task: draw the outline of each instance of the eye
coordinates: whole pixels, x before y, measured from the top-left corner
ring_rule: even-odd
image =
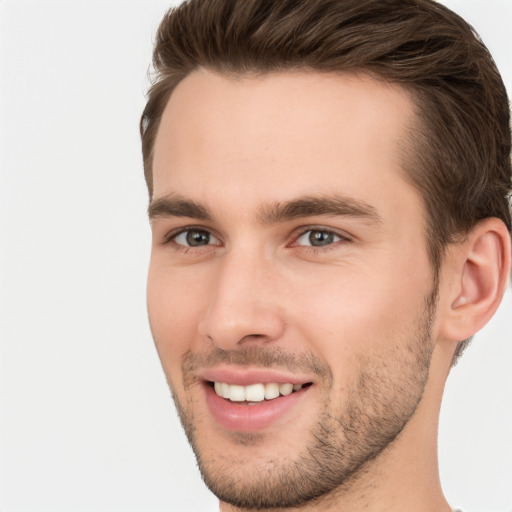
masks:
[[[343,240],[341,236],[331,231],[319,229],[310,229],[297,238],[297,240],[294,245],[308,246],[319,247],[327,246]]]
[[[206,246],[212,244],[216,245],[220,244],[220,241],[208,231],[201,229],[188,229],[177,234],[171,237],[171,240],[178,245],[188,247],[199,247]]]

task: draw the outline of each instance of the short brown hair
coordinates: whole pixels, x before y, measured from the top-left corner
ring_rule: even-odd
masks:
[[[410,132],[405,147],[404,171],[411,184],[420,191],[426,206],[429,256],[437,277],[445,246],[465,236],[479,220],[497,216],[511,231],[511,144],[509,104],[505,87],[492,57],[476,33],[464,20],[444,6],[432,0],[188,0],[166,14],[159,28],[153,58],[155,77],[140,124],[145,174],[150,195],[152,195],[152,151],[161,116],[174,87],[195,69],[204,68],[230,75],[299,69],[323,72],[366,72],[378,79],[399,84],[411,92],[417,109],[417,126]]]

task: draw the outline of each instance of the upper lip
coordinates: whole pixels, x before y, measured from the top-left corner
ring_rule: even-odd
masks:
[[[309,376],[294,374],[292,372],[262,368],[250,368],[223,366],[205,369],[199,372],[199,378],[205,381],[214,382],[220,382],[245,386],[260,383],[273,383],[282,384],[286,383],[297,384],[305,384],[313,381]]]

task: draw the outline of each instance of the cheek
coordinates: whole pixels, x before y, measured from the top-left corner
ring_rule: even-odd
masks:
[[[169,372],[175,372],[180,365],[184,353],[191,348],[195,340],[201,305],[200,300],[201,295],[194,284],[194,280],[181,277],[179,272],[172,271],[152,260],[148,271],[147,302],[149,321],[154,341],[165,372],[169,377]]]
[[[397,270],[402,267],[398,264],[388,266],[385,271],[363,271],[359,268],[345,269],[332,273],[328,276],[316,276],[316,286],[303,280],[293,294],[296,302],[296,324],[300,325],[305,338],[316,345],[315,349],[323,359],[329,363],[334,373],[338,372],[347,375],[356,367],[359,355],[384,353],[408,341],[417,328],[417,320],[424,310],[426,297],[430,291],[425,276],[418,273],[405,274]]]

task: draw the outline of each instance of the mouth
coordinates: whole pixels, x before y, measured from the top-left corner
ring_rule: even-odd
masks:
[[[261,432],[269,428],[281,428],[296,421],[305,410],[305,400],[313,399],[310,391],[315,387],[313,381],[297,376],[286,376],[280,373],[262,370],[235,370],[227,369],[205,371],[202,376],[205,404],[213,421],[225,431],[236,432]],[[311,395],[310,399],[306,398]]]
[[[207,384],[214,389],[216,395],[233,403],[252,406],[290,395],[310,386],[313,383],[309,382],[303,384],[281,383],[256,383],[248,385],[230,384],[225,382],[213,381]]]

